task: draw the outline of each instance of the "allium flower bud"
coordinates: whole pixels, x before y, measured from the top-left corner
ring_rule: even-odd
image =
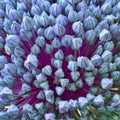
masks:
[[[103,89],[108,89],[112,87],[113,81],[112,79],[104,78],[101,80],[101,85]]]

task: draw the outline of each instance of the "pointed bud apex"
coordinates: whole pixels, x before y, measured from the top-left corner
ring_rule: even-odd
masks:
[[[47,77],[42,73],[41,73],[37,75],[36,78],[39,82],[39,83],[43,83],[42,82],[47,80]]]
[[[37,94],[37,98],[40,99],[45,99],[45,95],[43,91],[41,91]]]
[[[113,84],[113,80],[112,79],[104,78],[101,80],[101,83],[102,89],[107,89],[111,88]]]
[[[101,7],[102,12],[105,14],[110,14],[112,10],[112,7],[110,2],[106,3],[104,3]]]
[[[42,82],[40,85],[41,88],[45,90],[49,89],[49,86],[48,81],[44,81],[46,82]]]
[[[19,34],[20,30],[20,24],[15,21],[13,21],[11,26],[11,30],[12,34]]]
[[[80,108],[82,108],[86,106],[88,102],[87,98],[83,97],[79,97],[78,100],[78,101]]]
[[[61,43],[59,39],[60,38],[55,37],[52,41],[52,46],[55,48],[57,48],[61,47]]]
[[[51,63],[55,66],[53,67],[59,68],[63,67],[62,66],[63,61],[61,60],[53,60],[53,63]]]
[[[43,10],[41,11],[45,11],[48,12],[50,7],[50,2],[48,1],[42,1],[40,5],[40,8]]]
[[[64,59],[64,54],[62,50],[58,50],[55,54],[56,55],[54,55],[56,59],[60,60]]]
[[[67,3],[67,5],[65,9],[65,13],[67,16],[72,9],[73,11],[73,6],[71,6],[71,5]]]
[[[98,72],[101,74],[104,74],[108,72],[108,64],[107,63],[103,63],[100,67]]]
[[[98,66],[101,65],[102,61],[101,57],[98,55],[94,55],[93,57],[92,55],[91,62],[92,62],[94,66]]]
[[[101,57],[104,62],[111,62],[112,60],[112,52],[111,52],[107,50],[105,51],[104,51]]]
[[[46,44],[46,48],[45,49],[46,53],[51,54],[53,50],[54,49],[52,45]]]
[[[55,17],[51,15],[49,17],[49,25],[52,25],[50,26],[55,25],[55,22],[57,18],[55,20]]]
[[[45,44],[45,38],[42,36],[38,36],[35,41],[35,42],[38,46],[43,47]]]
[[[31,8],[31,14],[34,15],[40,15],[41,14],[41,10],[37,5],[33,4]]]
[[[116,70],[117,68],[116,64],[114,63],[109,63],[109,67],[108,65],[109,72],[112,72]]]
[[[64,87],[68,86],[69,80],[70,79],[64,78],[63,79],[59,79],[60,83],[61,86]]]
[[[94,105],[99,106],[100,106],[104,104],[104,100],[102,95],[99,95],[95,97],[93,103]]]
[[[66,85],[67,90],[72,91],[76,91],[76,87],[74,83],[69,83],[67,87]]]
[[[77,79],[80,77],[80,73],[78,72],[71,72],[70,74],[73,81],[79,80]]]
[[[72,71],[76,71],[77,69],[77,62],[73,61],[69,61],[68,65],[68,69]]]
[[[52,69],[50,65],[46,65],[43,69],[42,67],[42,72],[46,75],[50,76],[52,73]]]
[[[103,49],[104,47],[104,50],[112,51],[114,48],[114,44],[111,40],[110,42],[107,42],[105,43]]]
[[[92,101],[93,100],[95,96],[93,94],[89,93],[86,95],[86,99],[87,97],[88,101]]]
[[[93,13],[96,18],[100,18],[102,14],[102,10],[101,12],[100,6],[96,7],[93,11]]]
[[[69,101],[70,109],[73,110],[77,109],[79,107],[78,102],[79,101],[75,100],[70,99]]]
[[[79,80],[75,81],[75,84],[77,88],[82,88],[83,86],[83,82],[80,78]]]
[[[65,89],[65,88],[57,86],[56,85],[56,89],[55,87],[57,95],[60,95],[58,96],[62,95]]]
[[[68,16],[68,20],[72,23],[77,21],[78,19],[78,13],[76,11],[72,10],[70,10]]]
[[[59,78],[63,78],[64,76],[64,70],[63,72],[62,68],[60,68],[55,72],[55,76]]]
[[[36,55],[40,53],[40,47],[39,49],[38,45],[34,44],[31,48],[31,53],[35,55]]]

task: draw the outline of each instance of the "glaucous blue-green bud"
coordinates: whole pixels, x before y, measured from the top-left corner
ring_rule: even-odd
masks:
[[[38,103],[37,104],[36,102],[35,107],[41,114],[45,112],[45,107],[44,103],[40,102]]]
[[[81,21],[76,21],[78,22],[74,22],[72,25],[72,28],[75,33],[78,34],[79,34],[84,31],[83,24]]]
[[[62,68],[60,68],[54,73],[56,77],[61,78],[62,78],[66,75],[64,75],[64,70],[63,72]]]
[[[59,78],[60,84],[63,88],[64,87],[68,86],[69,80],[70,79],[65,78],[61,78],[60,80]]]
[[[49,77],[52,73],[52,69],[50,65],[46,65],[43,69],[42,67],[42,73],[46,74],[44,75],[49,75]]]
[[[111,88],[113,84],[113,80],[112,79],[104,78],[101,80],[101,85],[102,89],[107,89]]]
[[[23,29],[28,30],[32,30],[34,25],[34,21],[31,17],[27,16],[25,17],[23,17],[23,22],[22,23]]]
[[[55,20],[57,25],[58,24],[65,26],[68,24],[68,18],[65,16],[61,14],[57,16]]]
[[[11,30],[12,34],[19,34],[20,30],[20,24],[15,21],[13,21],[11,26]]]
[[[37,98],[40,99],[45,99],[45,95],[43,91],[42,90],[38,93]],[[39,87],[38,86],[38,88],[39,88]]]
[[[67,87],[66,85],[66,89],[70,91],[76,91],[77,87],[76,89],[75,83],[69,83]]]
[[[102,61],[102,60],[100,56],[96,54],[97,55],[92,56],[91,61],[92,62],[94,66],[98,66],[101,65]]]
[[[61,36],[65,34],[66,30],[64,26],[59,24],[55,24],[54,28],[54,32],[57,36]]]
[[[12,23],[10,19],[5,18],[4,21],[3,26],[4,24],[4,30],[8,33],[12,32],[10,30],[10,28]]]
[[[95,97],[93,101],[93,104],[97,106],[103,105],[104,103],[104,99],[102,95],[99,95]]]
[[[78,3],[76,9],[77,7],[77,11],[85,11],[87,9],[87,5],[85,1],[78,0],[80,1],[82,1]]]
[[[40,18],[40,26],[47,27],[49,24],[49,19],[48,15],[41,15]]]
[[[36,26],[39,27],[40,27],[41,22],[40,19],[40,15],[34,15],[33,19],[35,23]]]
[[[55,120],[55,114],[53,113],[46,113],[45,116],[45,120]]]
[[[46,48],[45,49],[46,53],[50,54],[51,52],[52,54],[53,49],[54,49],[52,45],[46,44]]]
[[[45,38],[42,36],[38,36],[35,40],[35,42],[38,46],[43,47],[45,44]]]
[[[6,65],[8,61],[6,56],[2,55],[0,55],[0,69],[2,69],[5,65],[5,63]]]
[[[106,50],[111,51],[114,49],[114,44],[111,40],[110,42],[106,42],[103,47],[105,51]]]
[[[59,4],[56,3],[52,4],[49,8],[49,13],[54,16],[59,16],[57,15],[61,14],[62,10],[61,6]]]
[[[103,63],[100,67],[98,72],[101,74],[106,74],[108,71],[108,63]]]
[[[41,11],[45,11],[48,12],[50,7],[50,2],[48,1],[42,1],[40,5],[40,8],[43,10]]]
[[[78,102],[77,100],[73,100],[71,99],[69,100],[70,110],[74,110],[78,108],[79,107]]]
[[[22,39],[22,40],[26,41],[30,41],[33,36],[33,35],[32,31],[21,29],[20,30],[20,36]]]
[[[31,14],[34,15],[40,15],[42,11],[40,11],[42,10],[38,7],[39,6],[34,4],[31,8]]]
[[[57,0],[58,3],[63,9],[66,8],[66,7],[68,3],[68,1],[62,0]]]
[[[61,60],[56,60],[56,59],[52,61],[53,66],[57,68],[61,68],[62,66],[63,61]]]
[[[113,102],[117,102],[120,101],[120,95],[116,93],[116,94],[113,95],[112,100]]]
[[[85,17],[85,11],[81,10],[83,11],[79,11],[78,14],[78,20],[83,21],[84,21]]]
[[[76,71],[78,69],[77,64],[77,62],[75,61],[69,61],[68,66],[67,66],[69,70],[74,71]]]
[[[54,28],[51,26],[47,27],[44,31],[44,36],[49,40],[53,39],[55,35],[54,34]]]
[[[55,37],[52,41],[52,46],[55,48],[57,48],[61,47],[61,43],[59,39],[60,38]]]
[[[117,68],[117,67],[115,63],[109,63],[108,68],[110,72],[112,72],[116,70]]]
[[[13,85],[13,84],[15,81],[15,77],[14,77],[11,75],[8,75],[4,76],[4,82],[8,85]]]
[[[30,72],[26,72],[23,76],[25,82],[30,83],[32,80],[33,76]]]
[[[103,29],[99,35],[99,39],[102,41],[107,41],[111,40],[112,37],[111,34],[107,29]]]
[[[23,106],[23,111],[30,112],[34,111],[33,110],[33,109],[32,105],[31,105],[27,103]]]
[[[101,7],[102,12],[105,14],[110,14],[112,10],[112,6],[110,2],[106,3],[104,3]]]
[[[37,75],[36,78],[39,83],[41,83],[47,80],[47,77],[42,73],[41,73]],[[45,68],[44,67],[44,69],[45,69]]]
[[[96,18],[100,18],[101,14],[102,16],[102,10],[101,12],[100,6],[96,7],[95,7],[93,11],[93,13]]]
[[[111,75],[114,81],[115,80],[119,80],[120,78],[120,71],[113,71],[111,74]]]
[[[111,62],[112,60],[112,52],[111,52],[107,50],[105,50],[102,55],[101,57],[104,62]]]
[[[63,113],[68,112],[68,111],[70,108],[69,102],[67,101],[59,101],[59,105],[58,108],[60,113]]]
[[[87,86],[92,86],[94,82],[95,77],[93,76],[88,76],[90,77],[85,77],[85,82],[89,85]]]
[[[6,12],[6,15],[9,16],[10,9],[15,9],[14,6],[10,5],[11,4],[6,4],[6,10],[5,8]]]
[[[56,89],[55,87],[57,95],[60,95],[58,96],[62,95],[65,89],[66,88],[62,87],[56,86]]]
[[[62,45],[68,47],[69,45],[70,47],[72,42],[73,36],[67,35],[66,35],[62,37],[61,42]]]
[[[89,93],[86,95],[86,99],[87,97],[88,101],[92,101],[93,100],[95,96],[93,94]]]
[[[27,56],[27,58],[24,63],[25,68],[26,68],[31,71],[33,69],[38,67],[38,61],[37,56],[31,54]]]
[[[40,49],[38,45],[34,44],[31,48],[31,53],[36,55],[40,53]]]
[[[94,29],[97,24],[97,19],[94,18],[94,17],[88,16],[90,17],[85,18],[84,23],[84,27],[87,29]]]
[[[72,6],[69,4],[68,3],[65,9],[65,14],[68,15],[71,9],[72,10],[73,10],[73,6]]]
[[[116,57],[115,60],[114,60],[117,67],[118,68],[120,68],[120,57]]]
[[[75,81],[75,86],[78,88],[82,88],[83,86],[83,82],[80,78],[79,80]]]
[[[27,8],[27,6],[22,2],[17,2],[17,10],[20,11],[25,11]]]
[[[54,92],[51,90],[44,90],[45,96],[47,101],[52,104],[54,103]]]
[[[60,49],[54,54],[56,55],[54,55],[56,59],[60,60],[64,59],[64,54],[62,50]]]
[[[48,81],[43,81],[45,82],[40,83],[40,88],[45,89],[43,90],[48,90],[49,89],[49,85]]]
[[[68,20],[72,23],[77,21],[78,19],[78,13],[76,11],[72,10],[70,10],[68,16]]]
[[[94,50],[94,54],[96,54],[101,55],[103,51],[103,49],[102,45],[99,45],[95,51]]]
[[[94,30],[88,30],[85,35],[85,37],[89,44],[94,44],[96,36],[96,34]]]
[[[73,81],[79,80],[77,79],[80,77],[80,73],[76,71],[72,71],[70,74]]]
[[[20,57],[24,55],[25,53],[24,49],[23,49],[20,47],[15,47],[14,51],[14,55],[17,57]]]
[[[78,101],[80,108],[87,107],[85,106],[89,103],[88,102],[87,98],[83,97],[79,97],[78,100]]]

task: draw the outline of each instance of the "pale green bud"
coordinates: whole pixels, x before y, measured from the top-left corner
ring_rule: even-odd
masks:
[[[52,73],[52,69],[50,65],[46,65],[43,69],[42,67],[42,73],[44,73],[46,75],[50,76]]]
[[[111,52],[107,50],[105,51],[104,51],[101,57],[104,62],[111,62],[112,60],[112,52]]]
[[[60,68],[55,72],[55,76],[59,78],[63,78],[65,75],[64,74],[64,70],[63,72],[62,68]]]
[[[68,64],[68,66],[67,66],[69,70],[74,71],[78,70],[77,69],[77,62],[75,61],[69,61]]]
[[[55,120],[55,114],[53,113],[46,113],[45,116],[45,120]]]
[[[78,80],[79,76],[80,78],[80,74],[81,73],[77,72],[74,71],[70,73],[72,80],[74,81]]]
[[[83,82],[80,78],[79,80],[75,81],[75,86],[78,88],[82,88],[83,86]]]
[[[54,55],[56,59],[61,60],[63,60],[64,59],[64,55],[63,51],[59,49]]]
[[[58,96],[62,95],[65,89],[66,88],[62,87],[56,86],[56,89],[55,87],[57,95],[60,95]]]
[[[85,82],[89,85],[87,86],[92,86],[94,82],[95,77],[93,76],[88,76],[90,77],[85,77]]]

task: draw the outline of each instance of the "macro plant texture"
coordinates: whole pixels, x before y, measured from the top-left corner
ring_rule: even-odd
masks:
[[[120,0],[0,0],[0,120],[119,120],[120,118],[120,24]]]

